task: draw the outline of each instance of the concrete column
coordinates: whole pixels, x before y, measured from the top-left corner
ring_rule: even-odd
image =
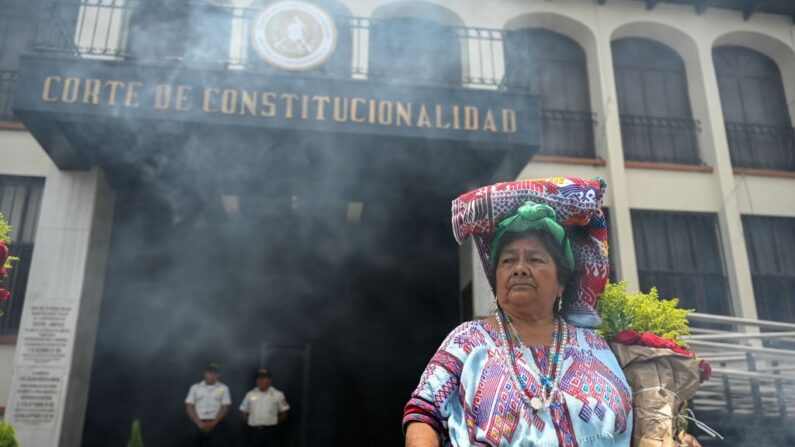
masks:
[[[731,161],[719,92],[712,56],[712,50],[709,39],[699,40],[699,57],[701,78],[698,85],[691,85],[691,89],[701,93],[705,105],[700,112],[703,127],[702,154],[705,161],[714,167],[714,178],[722,205],[718,211],[719,230],[730,291],[732,311],[735,316],[752,319],[758,318],[753,289],[752,279],[743,230],[738,197],[736,193],[737,186]]]
[[[630,290],[638,289],[639,285],[630,209],[630,203],[623,151],[619,114],[612,59],[611,43],[605,31],[603,38],[598,36],[596,44],[597,54],[595,66],[596,72],[589,76],[597,76],[599,92],[591,93],[597,99],[592,106],[599,121],[595,138],[597,153],[606,159],[608,176],[607,180],[608,184],[607,194],[610,204],[609,215],[610,240],[609,240],[618,280],[628,281]]]
[[[46,181],[25,303],[19,333],[6,418],[17,429],[20,445],[41,447],[80,446],[86,406],[113,216],[114,194],[109,188],[100,169],[84,172],[68,172],[52,167]]]

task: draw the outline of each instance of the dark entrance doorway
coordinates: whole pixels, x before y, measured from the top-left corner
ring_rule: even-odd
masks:
[[[310,446],[366,445],[397,446],[403,443],[400,425],[402,408],[432,353],[459,318],[457,248],[449,231],[449,197],[391,195],[380,201],[349,203],[344,198],[315,200],[305,195],[290,195],[282,198],[236,195],[237,206],[229,206],[230,197],[207,201],[191,219],[176,219],[179,209],[165,202],[164,195],[125,190],[118,193],[113,239],[100,321],[84,434],[84,446],[124,445],[132,419],[140,418],[146,446],[179,446],[188,423],[182,406],[190,384],[200,380],[202,365],[214,360],[222,364],[221,380],[230,386],[234,398],[228,424],[236,443],[242,426],[237,408],[245,392],[254,386],[253,374],[260,361],[262,344],[311,346],[308,387],[291,375],[302,375],[296,359],[271,357],[274,386],[285,392],[293,408],[284,435],[292,446],[303,437]]]
[[[182,404],[190,384],[199,380],[202,367],[210,361],[222,363],[222,377],[234,394],[230,431],[240,433],[236,405],[251,386],[262,343],[309,345],[311,353],[309,386],[296,391],[290,380],[274,376],[274,385],[297,397],[285,436],[306,433],[307,445],[402,445],[400,423],[403,406],[435,348],[460,318],[457,248],[450,233],[450,200],[460,193],[487,183],[514,178],[539,146],[538,98],[514,93],[440,85],[418,86],[299,74],[264,76],[258,72],[178,63],[139,64],[136,60],[110,61],[30,55],[21,64],[13,109],[60,170],[101,168],[116,195],[116,210],[83,434],[84,446],[124,445],[132,418],[141,418],[146,446],[178,446],[187,421]],[[95,104],[51,101],[41,95],[43,87],[89,81],[140,86],[139,99]],[[218,107],[213,97],[267,98],[279,91],[281,115],[256,109],[256,101],[238,111]],[[349,117],[292,109],[297,94],[302,104],[315,97],[350,107]],[[157,95],[164,83],[181,97],[169,110],[160,108]],[[88,377],[88,363],[73,367],[73,381]],[[356,111],[363,103],[375,111],[363,121]],[[81,400],[67,398],[67,406],[82,407]]]

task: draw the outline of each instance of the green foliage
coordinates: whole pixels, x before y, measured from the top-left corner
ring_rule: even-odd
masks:
[[[11,424],[4,422],[0,422],[0,447],[19,447],[14,428]]]
[[[8,223],[4,218],[1,212],[0,215],[0,241],[4,242],[8,246],[11,242],[9,235],[11,227]],[[12,263],[19,259],[15,257],[10,257],[6,260],[5,267],[6,269],[10,269],[12,267]]]
[[[625,330],[629,330],[652,333],[661,337],[673,340],[681,346],[687,346],[681,338],[690,334],[687,316],[693,309],[678,309],[679,298],[664,300],[660,299],[656,288],[652,288],[647,294],[636,292],[632,294],[627,294],[627,284],[623,282],[617,284],[608,283],[599,300],[599,313],[603,320],[599,330],[600,334],[610,341],[614,340],[616,335]]]
[[[0,214],[0,240],[6,243],[10,243],[10,239],[8,235],[12,229],[8,223],[4,218],[1,212]]]
[[[130,439],[127,444],[127,447],[144,447],[142,436],[140,420],[136,419],[132,422]]]

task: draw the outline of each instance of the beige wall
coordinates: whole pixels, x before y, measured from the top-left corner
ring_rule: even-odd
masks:
[[[10,387],[12,372],[14,363],[15,345],[0,345],[0,406],[5,406]]]
[[[51,162],[44,151],[27,131],[0,130],[0,175],[8,175],[46,177]],[[10,386],[14,362],[15,345],[0,345],[0,405],[5,407]]]
[[[643,1],[612,0],[604,5],[582,0],[531,1],[521,0],[492,2],[487,9],[477,0],[422,1],[446,10],[466,26],[502,29],[541,27],[563,33],[580,44],[586,52],[592,109],[596,116],[596,155],[606,161],[606,166],[586,166],[556,163],[529,163],[520,174],[520,179],[565,175],[590,177],[600,174],[608,183],[607,205],[611,207],[612,247],[618,266],[618,276],[637,288],[637,270],[630,212],[634,209],[716,213],[718,219],[733,307],[738,315],[755,319],[756,309],[741,220],[743,214],[795,216],[795,178],[774,178],[733,174],[711,51],[718,45],[742,45],[759,51],[776,60],[781,70],[788,102],[795,112],[795,29],[789,17],[756,13],[746,22],[739,11],[710,8],[699,16],[690,5],[659,4],[650,12]],[[625,168],[612,63],[611,41],[624,37],[643,37],[656,40],[670,47],[681,56],[685,64],[693,116],[700,123],[699,142],[702,160],[711,169],[701,172]],[[386,10],[408,16],[418,2],[355,0],[346,3],[354,15],[369,16]],[[490,297],[477,297],[483,309]]]
[[[51,164],[50,160],[45,152],[28,132],[24,131],[6,130],[0,130],[0,175],[8,175],[29,176],[46,177],[47,172]]]

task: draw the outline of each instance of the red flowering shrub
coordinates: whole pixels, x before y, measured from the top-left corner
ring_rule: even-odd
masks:
[[[7,270],[11,267],[12,262],[16,260],[16,258],[10,257],[9,249],[7,244],[11,242],[8,235],[11,229],[7,222],[6,222],[0,213],[0,286],[1,286],[7,274]],[[0,302],[7,300],[11,294],[8,290],[1,287],[0,288]],[[0,316],[4,315],[0,310]]]
[[[5,265],[7,261],[9,256],[9,252],[8,248],[4,242],[4,241],[0,240],[0,280],[6,276],[6,272]]]

